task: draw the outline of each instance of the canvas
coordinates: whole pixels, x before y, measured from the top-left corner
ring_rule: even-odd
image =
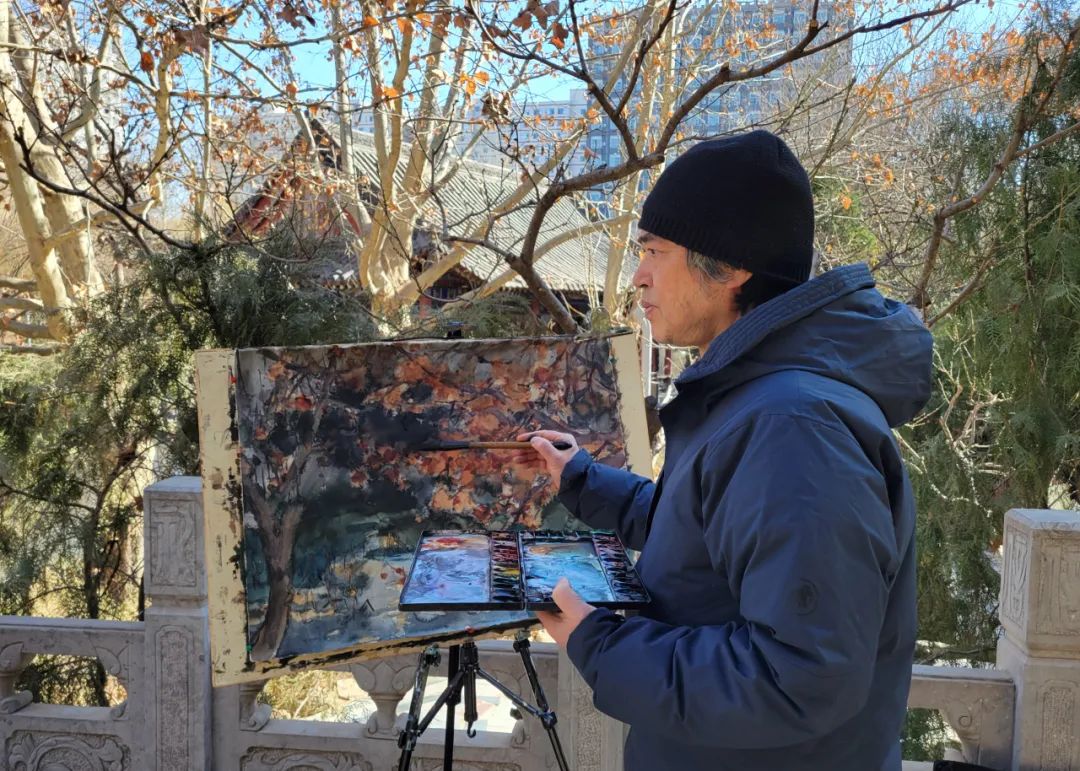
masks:
[[[533,622],[523,612],[403,613],[396,606],[418,538],[424,529],[483,530],[561,530],[581,527],[553,500],[554,488],[541,472],[514,466],[506,450],[427,451],[418,449],[435,441],[506,440],[525,430],[547,428],[571,432],[600,462],[649,470],[649,461],[636,348],[632,335],[506,340],[410,341],[341,346],[199,352],[197,365],[215,683],[236,682],[287,667],[392,652],[461,636],[468,629],[490,634]]]
[[[583,600],[591,605],[616,609],[638,609],[648,604],[649,597],[621,541],[610,531],[529,532],[525,531],[427,531],[420,536],[412,566],[402,591],[399,608],[406,611],[427,610],[501,609],[558,610],[551,595],[557,582],[564,576]]]

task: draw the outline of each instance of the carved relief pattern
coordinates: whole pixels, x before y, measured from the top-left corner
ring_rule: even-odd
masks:
[[[376,704],[376,711],[369,717],[365,729],[369,735],[380,735],[389,736],[396,735],[395,726],[396,712],[398,705],[404,697],[413,687],[417,663],[414,657],[399,657],[395,658],[354,664],[350,669],[354,679],[358,686],[367,693]]]
[[[12,714],[22,709],[32,702],[32,694],[28,691],[14,691],[14,685],[21,671],[33,658],[33,654],[23,654],[23,642],[13,642],[0,649],[0,715],[7,714]]]
[[[1038,594],[1040,600],[1038,608],[1038,632],[1045,634],[1068,635],[1080,635],[1080,545],[1056,540],[1047,540],[1041,555]]]
[[[1041,727],[1040,758],[1039,771],[1072,771],[1080,766],[1080,758],[1077,750],[1080,745],[1080,738],[1076,735],[1077,701],[1077,684],[1059,681],[1047,683],[1040,695]]]
[[[601,716],[592,703],[591,691],[577,673],[574,673],[573,702],[574,718],[576,722],[572,758],[576,759],[576,767],[582,771],[593,771],[600,768],[601,758]]]
[[[131,768],[128,750],[114,736],[83,734],[66,734],[17,731],[8,740],[6,750],[6,767],[12,771],[50,771],[57,768],[66,771],[127,771]]]
[[[188,630],[178,627],[162,627],[157,634],[158,661],[156,669],[157,675],[154,692],[156,696],[157,714],[157,768],[163,771],[187,771],[190,767],[189,744],[190,733],[189,710],[190,684],[190,661],[192,649],[192,637]]]
[[[28,662],[29,655],[24,656],[22,652],[23,646],[23,642],[13,642],[0,649],[0,672],[12,672],[17,674]]]
[[[128,680],[128,649],[126,645],[115,651],[95,645],[93,647],[94,653],[108,673],[123,681]]]
[[[455,771],[522,771],[521,765],[499,762],[469,761],[459,762],[455,756],[454,765]],[[413,768],[422,771],[442,771],[444,762],[440,759],[423,759],[417,763],[414,759]]]
[[[155,498],[150,498],[149,535],[150,545],[149,584],[160,587],[196,588],[196,558],[194,538],[195,524],[195,504],[189,501]]]
[[[373,771],[372,765],[359,754],[351,752],[321,752],[257,747],[252,749],[241,759],[241,771]]]
[[[1015,527],[1007,526],[1005,540],[1008,545],[1005,562],[1003,615],[1019,626],[1023,626],[1028,576],[1030,552],[1030,535]]]

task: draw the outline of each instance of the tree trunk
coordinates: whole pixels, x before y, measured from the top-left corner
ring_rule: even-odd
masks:
[[[641,84],[642,93],[637,105],[638,115],[634,132],[634,139],[639,150],[644,153],[651,152],[649,132],[653,125],[648,116],[657,114],[666,116],[672,110],[677,90],[674,52],[675,24],[671,24],[665,32],[660,44],[660,52],[663,70],[659,78],[645,78]],[[609,234],[609,248],[606,266],[604,289],[604,307],[609,319],[616,323],[622,322],[623,309],[619,289],[619,281],[630,240],[632,223],[629,219],[616,225]],[[619,194],[618,214],[634,211],[639,193],[639,188],[643,172],[639,170],[630,175]],[[661,81],[662,91],[658,111],[655,104],[658,95],[657,80]],[[661,168],[656,168],[653,173],[658,174]]]
[[[288,624],[292,599],[291,556],[285,566],[275,566],[268,558],[269,594],[266,615],[253,641],[250,656],[252,661],[263,661],[273,659],[284,637]]]
[[[69,292],[82,300],[91,297],[102,291],[103,283],[94,261],[93,249],[89,226],[79,227],[76,223],[89,221],[87,207],[75,197],[42,189],[42,195],[45,215],[49,222],[51,233],[71,233],[56,247]],[[57,174],[64,174],[59,160],[50,153],[34,154],[35,169],[45,177],[62,185],[70,184],[66,178],[58,179]]]
[[[213,114],[213,100],[211,94],[212,83],[213,51],[212,37],[208,36],[203,58],[203,92],[201,100],[203,127],[203,135],[200,141],[201,165],[195,198],[195,209],[193,219],[193,239],[197,242],[204,240],[213,227],[213,218],[207,207],[211,199],[210,188],[212,153],[211,137]],[[205,2],[199,12],[202,19],[206,17]]]
[[[366,276],[361,277],[372,296],[374,309],[381,314],[390,312],[397,306],[391,301],[396,291],[410,283],[409,266],[411,261],[412,221],[405,220],[399,213],[390,213],[387,209],[396,204],[384,200],[374,211],[371,231],[363,246],[361,260],[367,269]]]
[[[74,158],[61,159],[53,142],[60,140],[59,131],[48,112],[36,80],[37,68],[28,56],[11,57],[5,53],[5,61],[0,67],[5,86],[13,92],[5,99],[16,134],[21,133],[23,143],[30,148],[29,157],[20,159],[31,166],[36,174],[58,186],[73,187],[67,167],[75,162]],[[101,278],[94,263],[89,227],[79,227],[76,223],[87,222],[89,213],[85,202],[74,196],[39,187],[43,211],[49,223],[48,233],[65,235],[51,246],[57,253],[68,295],[84,299],[99,292],[102,287]],[[6,34],[0,38],[22,46],[28,43],[10,2],[3,2],[3,21],[7,26]],[[32,105],[33,114],[28,114],[23,105]],[[19,155],[25,154],[20,146]]]
[[[46,245],[49,229],[37,183],[21,169],[21,153],[14,140],[12,113],[19,109],[13,100],[5,99],[0,106],[0,158],[7,174],[11,194],[27,246],[29,259],[37,284],[38,293],[47,310],[46,323],[50,337],[59,341],[66,339],[70,332],[65,314],[70,305],[67,289],[53,248]],[[6,55],[0,51],[0,78],[3,78]]]
[[[348,72],[342,38],[346,28],[342,20],[340,5],[333,2],[330,6],[333,35],[333,55],[335,66],[339,143],[341,155],[339,166],[339,171],[344,183],[345,209],[357,224],[360,232],[356,234],[348,233],[349,229],[343,226],[343,235],[352,238],[356,236],[366,238],[371,230],[371,217],[360,201],[357,175],[354,166],[354,152],[351,99],[350,100]]]
[[[292,577],[293,551],[298,524],[303,508],[302,504],[294,502],[285,505],[280,519],[274,521],[272,527],[267,527],[265,520],[260,520],[258,531],[263,548],[267,571],[269,588],[266,615],[252,643],[251,660],[263,661],[274,658],[287,630],[293,593]]]

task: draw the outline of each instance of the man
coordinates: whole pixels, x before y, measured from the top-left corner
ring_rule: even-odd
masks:
[[[629,547],[642,551],[637,568],[653,599],[647,610],[628,618],[588,605],[563,580],[554,597],[562,612],[537,614],[592,688],[597,708],[630,726],[624,764],[635,771],[900,771],[899,735],[905,712],[916,632],[913,494],[891,428],[910,420],[929,399],[931,337],[908,307],[882,297],[865,265],[844,267],[810,279],[814,214],[808,176],[783,141],[764,131],[698,144],[668,166],[644,204],[639,226],[642,258],[633,280],[657,341],[698,348],[703,355],[677,379],[678,395],[660,411],[667,442],[664,469],[658,482],[595,463],[585,450],[557,451],[550,441],[574,437],[547,430],[523,435],[534,447],[518,460],[545,464],[570,510],[593,527],[615,529]]]

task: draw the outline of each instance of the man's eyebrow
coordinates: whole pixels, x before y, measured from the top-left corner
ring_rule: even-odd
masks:
[[[653,234],[646,231],[640,231],[636,239],[636,240],[639,245],[643,245],[655,240],[656,236]]]

